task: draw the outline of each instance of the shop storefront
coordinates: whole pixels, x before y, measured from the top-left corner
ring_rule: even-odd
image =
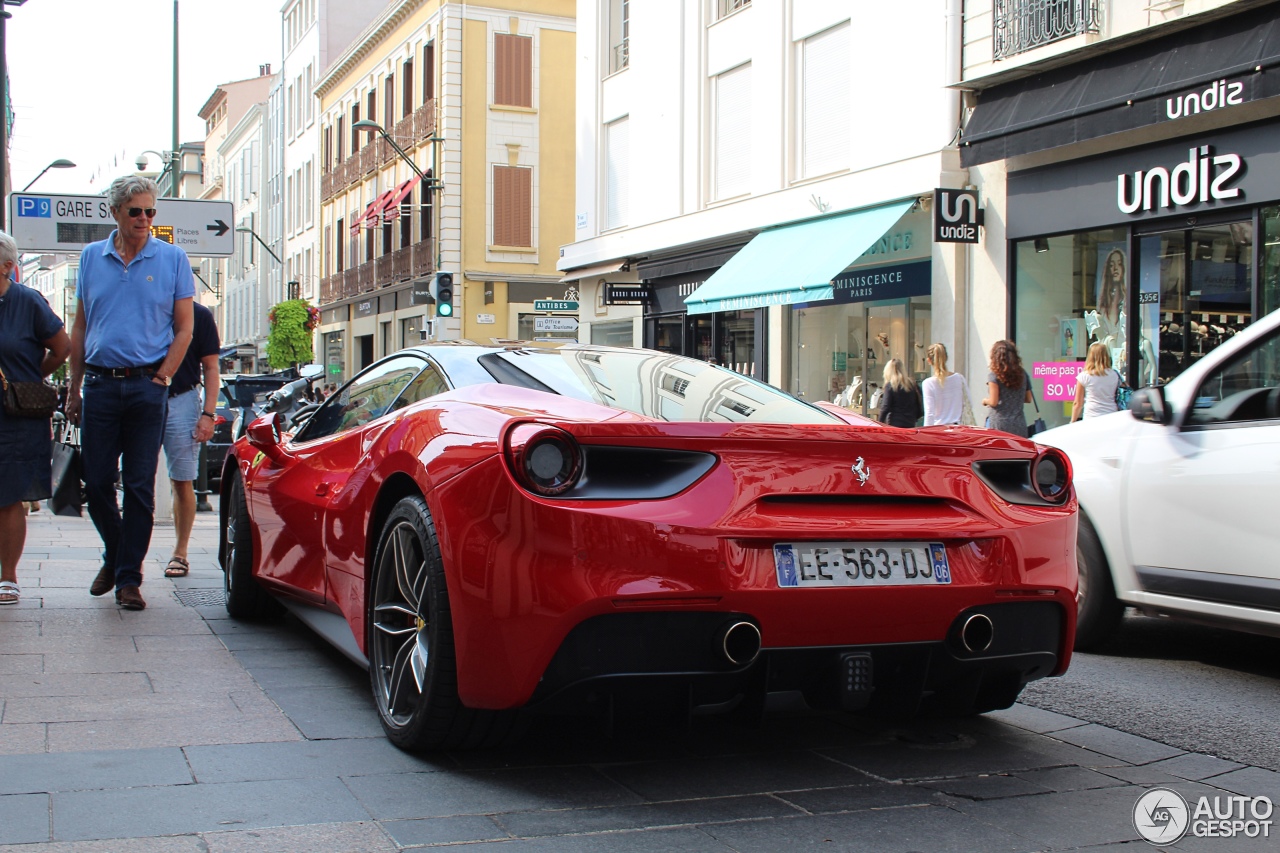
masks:
[[[1033,376],[1037,395],[1048,403],[1045,416],[1052,426],[1069,418],[1075,373],[1081,368],[1091,342],[1103,342],[1132,387],[1166,383],[1258,317],[1280,307],[1280,123],[1273,121],[1211,132],[1080,161],[1008,175],[1011,317],[1014,339]]]
[[[990,163],[995,174],[1006,171],[1008,326],[1028,369],[1049,426],[1069,420],[1076,379],[1091,344],[1102,342],[1132,388],[1168,382],[1256,318],[1280,306],[1280,71],[1280,4],[1266,4],[1093,54],[1087,58],[982,91],[962,135],[961,160],[980,183]]]
[[[691,313],[685,301],[742,248],[741,244],[642,263],[637,270],[650,295],[645,307],[644,322],[644,347],[715,362],[745,375],[763,377],[766,312],[762,309],[747,309]]]
[[[876,417],[885,366],[892,359],[899,359],[906,371],[919,384],[929,375],[924,352],[932,340],[932,277],[930,215],[918,207],[907,213],[832,282],[834,298],[795,305],[787,313],[790,326],[791,354],[790,392],[804,400],[833,402],[869,416]]]

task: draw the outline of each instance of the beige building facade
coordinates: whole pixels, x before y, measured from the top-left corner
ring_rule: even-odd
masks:
[[[563,292],[556,266],[560,246],[570,240],[573,220],[574,4],[568,0],[531,0],[487,5],[406,0],[388,5],[320,77],[314,92],[320,100],[320,354],[331,381],[343,381],[377,358],[426,339],[487,341],[521,336],[520,315],[510,305],[545,288],[549,297]],[[454,313],[437,321],[430,283],[440,270],[454,275]]]

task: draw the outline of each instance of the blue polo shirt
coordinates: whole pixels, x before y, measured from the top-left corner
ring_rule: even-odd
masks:
[[[174,302],[195,296],[194,281],[188,256],[182,249],[151,237],[127,268],[114,246],[116,231],[105,240],[90,244],[82,250],[76,294],[83,304],[85,315],[85,362],[102,367],[136,367],[154,364],[164,359],[173,340]]]

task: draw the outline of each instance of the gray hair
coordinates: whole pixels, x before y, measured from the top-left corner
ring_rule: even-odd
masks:
[[[160,195],[157,183],[150,178],[133,175],[116,178],[110,186],[108,192],[109,205],[113,208],[118,209],[124,206],[135,196],[141,194],[149,194],[158,199]]]
[[[8,232],[0,231],[0,264],[11,262],[17,264],[19,256],[19,252],[14,238]]]

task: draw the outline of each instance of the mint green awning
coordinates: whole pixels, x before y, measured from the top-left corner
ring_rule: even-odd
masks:
[[[915,201],[905,201],[890,205],[838,215],[761,232],[685,300],[689,314],[753,309],[767,306],[833,299],[832,280],[896,223]]]

